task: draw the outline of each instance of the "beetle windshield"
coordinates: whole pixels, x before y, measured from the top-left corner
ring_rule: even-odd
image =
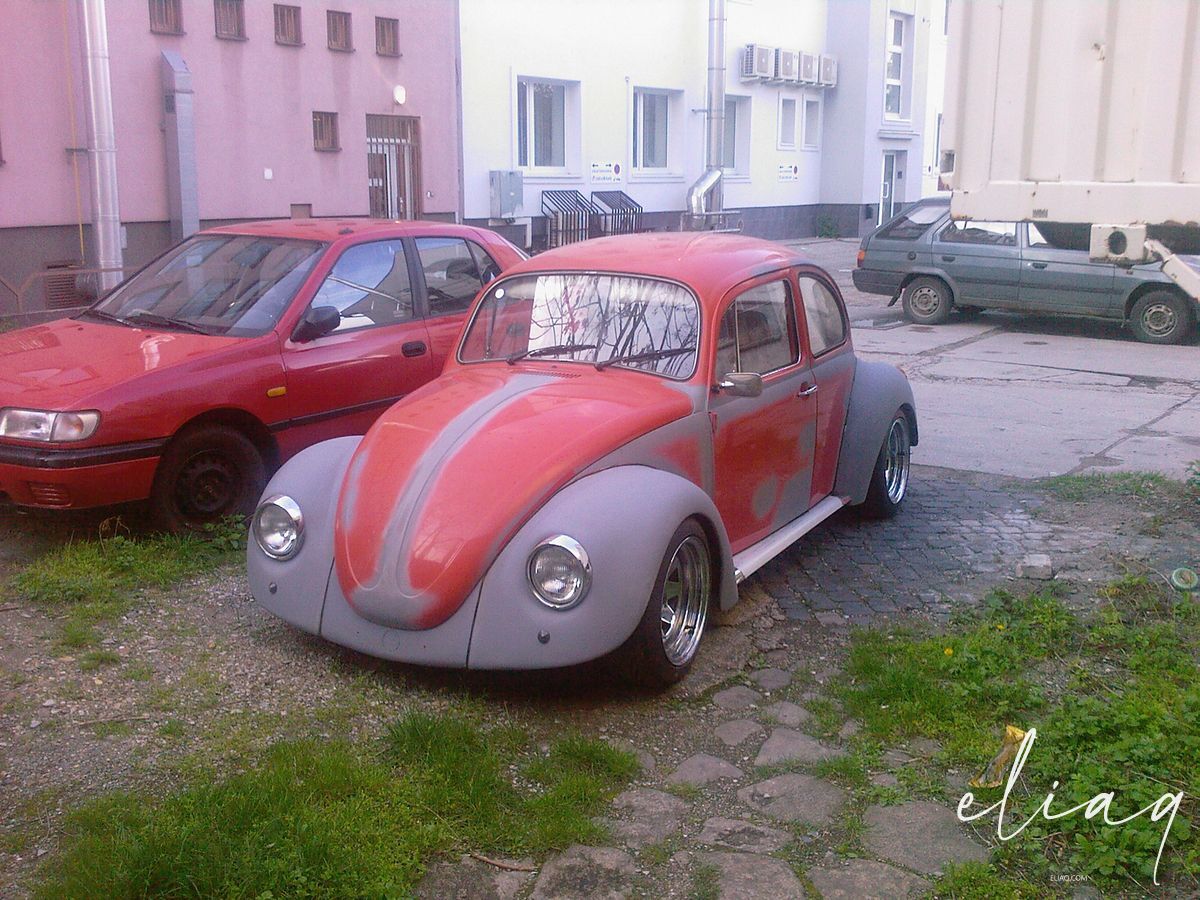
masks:
[[[129,279],[82,315],[134,326],[150,325],[171,329],[232,336],[262,335],[274,327],[325,246],[314,241],[244,235],[209,234],[194,236]]]
[[[508,279],[489,290],[478,307],[460,345],[459,360],[466,363],[490,360],[553,360],[637,369],[675,379],[686,379],[695,371],[700,327],[699,307],[693,294],[678,284],[635,276],[588,273],[554,273]]]

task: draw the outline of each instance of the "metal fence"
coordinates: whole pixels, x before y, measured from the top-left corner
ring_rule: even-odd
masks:
[[[622,191],[618,190],[608,190],[591,192],[592,203],[598,210],[598,232],[603,235],[632,234],[643,231],[642,222],[643,207]]]
[[[542,211],[547,221],[547,249],[587,239],[592,236],[593,218],[600,214],[600,210],[578,191],[572,190],[547,190],[542,192]]]

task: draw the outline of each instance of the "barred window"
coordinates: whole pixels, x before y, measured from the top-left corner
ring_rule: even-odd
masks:
[[[214,0],[214,9],[215,31],[216,37],[223,39],[246,40],[244,5],[244,0]]]
[[[347,12],[334,11],[330,10],[327,14],[328,46],[330,50],[347,51],[353,50],[351,23],[351,14]]]
[[[399,56],[399,19],[376,17],[375,21],[376,31],[376,51],[378,55],[391,56]]]
[[[183,34],[181,0],[149,0],[149,8],[150,28],[152,32],[163,34]]]
[[[299,7],[279,4],[274,4],[274,15],[275,40],[278,44],[298,46],[302,44],[301,20],[300,15],[301,11]]]
[[[334,112],[313,111],[313,120],[314,149],[320,151],[335,151],[340,150],[338,130],[338,115]]]

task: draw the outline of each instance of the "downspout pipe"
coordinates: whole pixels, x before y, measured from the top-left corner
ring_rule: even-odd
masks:
[[[707,99],[705,118],[705,171],[689,190],[687,197],[688,210],[691,214],[691,227],[695,229],[704,227],[703,213],[720,211],[723,207],[721,177],[724,158],[725,112],[725,44],[726,10],[725,0],[709,0],[708,32]]]
[[[102,292],[112,288],[122,280],[122,257],[116,159],[116,152],[105,0],[79,0],[82,20],[87,91],[88,151],[93,214],[92,218],[97,267],[116,271],[100,272],[98,280]]]

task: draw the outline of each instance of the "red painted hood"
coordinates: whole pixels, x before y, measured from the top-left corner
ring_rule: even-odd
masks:
[[[14,405],[53,410],[88,408],[90,399],[104,391],[138,376],[219,350],[243,339],[129,327],[66,319],[0,334],[0,407]]]
[[[393,406],[369,431],[355,453],[342,486],[335,529],[336,576],[348,601],[363,617],[390,627],[416,629],[436,627],[450,617],[461,605],[510,538],[549,497],[594,462],[633,439],[692,412],[692,401],[672,382],[640,374],[570,365],[547,371],[546,366],[510,367],[500,364],[455,368]]]

